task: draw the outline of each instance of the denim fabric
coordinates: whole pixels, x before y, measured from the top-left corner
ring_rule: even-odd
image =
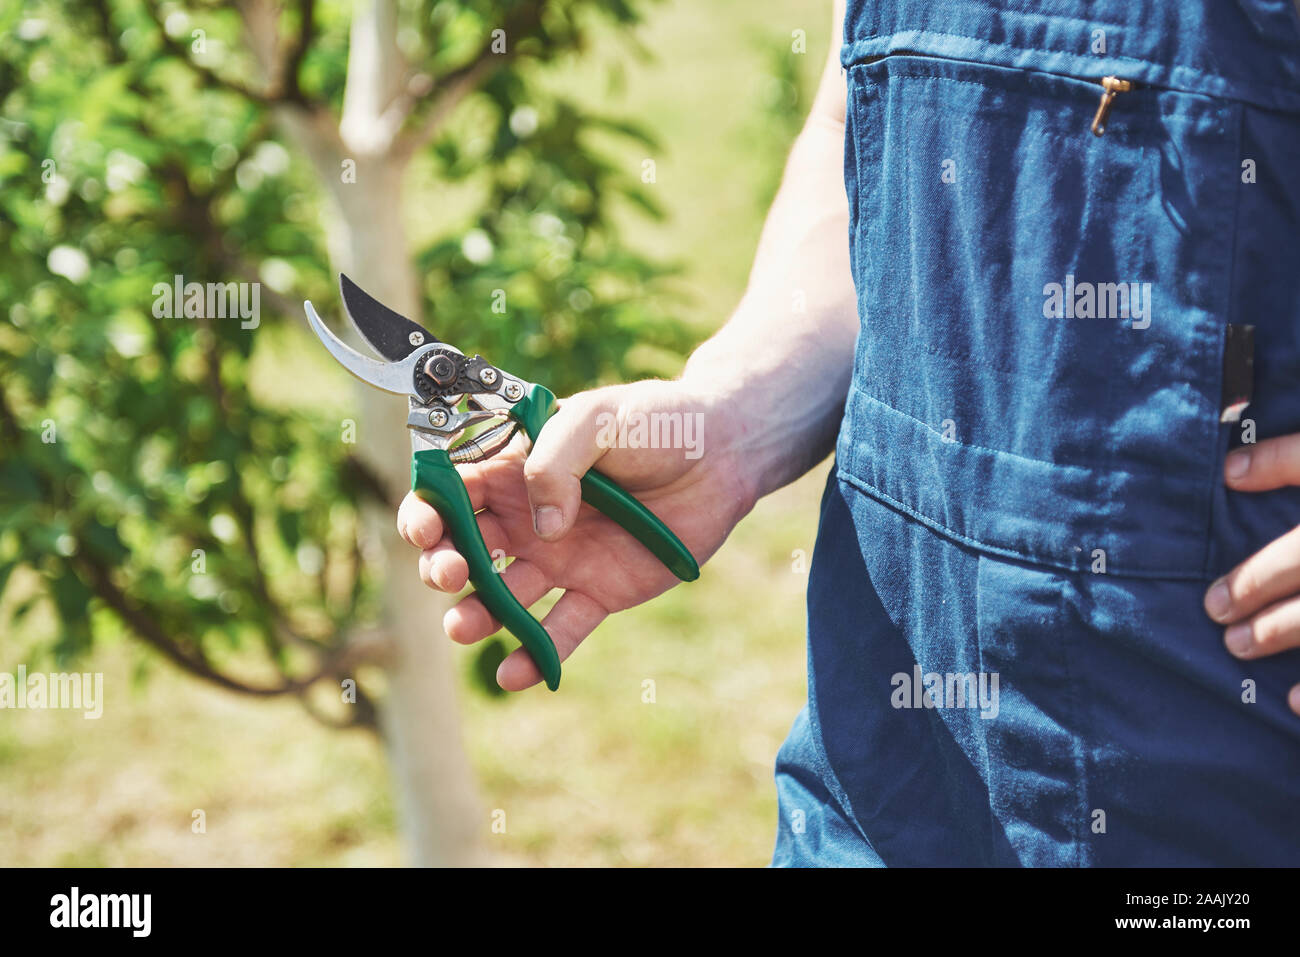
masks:
[[[1245,414],[1260,438],[1300,431],[1300,175],[1300,22],[1289,0],[1196,0],[1020,3],[851,0],[844,33],[849,104],[845,173],[861,331],[833,474],[826,491],[808,595],[809,698],[778,758],[777,864],[963,865],[1300,864],[1300,721],[1284,704],[1289,687],[1300,681],[1300,651],[1244,664],[1229,656],[1200,602],[1209,581],[1300,522],[1300,489],[1254,494],[1228,492],[1221,481],[1223,457],[1244,432],[1219,420],[1225,326],[1255,324],[1255,398]],[[1135,81],[1115,97],[1104,137],[1088,132],[1106,74]],[[997,677],[996,708],[951,693]],[[926,675],[959,676],[931,698],[914,686]]]

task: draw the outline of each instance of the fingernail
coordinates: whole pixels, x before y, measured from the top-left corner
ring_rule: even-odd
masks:
[[[561,530],[563,523],[563,517],[560,509],[553,506],[539,506],[534,511],[534,528],[539,537],[548,538],[556,534]]]
[[[1291,689],[1288,698],[1289,706],[1296,714],[1300,715],[1300,684]]]
[[[1225,467],[1225,471],[1227,478],[1235,480],[1240,479],[1249,471],[1250,451],[1236,451],[1227,456]]]
[[[1227,629],[1224,639],[1228,650],[1235,655],[1241,656],[1246,654],[1250,651],[1253,644],[1252,626],[1248,623],[1239,623]]]
[[[1213,619],[1220,620],[1227,615],[1231,607],[1231,598],[1228,586],[1221,581],[1211,587],[1206,596],[1205,603],[1206,610]]]

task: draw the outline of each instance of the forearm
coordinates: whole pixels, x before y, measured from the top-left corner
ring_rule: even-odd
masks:
[[[682,379],[705,394],[726,424],[728,435],[711,438],[744,459],[754,500],[794,480],[831,452],[849,382],[858,324],[848,249],[848,212],[842,174],[844,124],[832,116],[816,110],[793,147],[781,186],[764,226],[746,292],[731,319],[690,357]]]

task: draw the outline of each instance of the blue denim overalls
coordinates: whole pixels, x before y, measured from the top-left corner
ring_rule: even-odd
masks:
[[[852,261],[862,327],[833,473],[826,489],[808,593],[809,697],[778,757],[779,824],[776,865],[1153,865],[1300,864],[1300,719],[1286,708],[1287,690],[1300,680],[1300,652],[1244,663],[1230,656],[1201,602],[1210,581],[1300,522],[1300,489],[1252,494],[1228,492],[1221,481],[1224,453],[1242,441],[1300,431],[1300,22],[1290,0],[850,0],[843,52],[848,88],[846,163]],[[1227,327],[1254,324],[1254,395],[1241,423],[1220,423]],[[1090,132],[1106,76],[1112,92],[1098,137]]]

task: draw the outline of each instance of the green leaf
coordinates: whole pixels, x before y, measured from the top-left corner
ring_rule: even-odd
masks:
[[[508,653],[505,641],[498,636],[484,642],[474,655],[472,673],[476,688],[489,697],[496,698],[503,697],[506,693],[496,681],[497,670]]]

